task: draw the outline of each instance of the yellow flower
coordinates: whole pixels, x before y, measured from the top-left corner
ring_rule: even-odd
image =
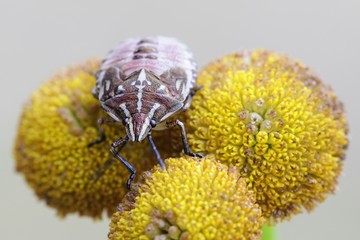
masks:
[[[191,108],[187,113],[189,118],[188,135],[193,151],[208,155],[213,154],[221,162],[238,166],[243,177],[245,177],[249,188],[253,190],[265,216],[274,220],[288,218],[292,215],[301,212],[303,207],[310,211],[319,202],[323,201],[327,194],[334,192],[341,169],[347,142],[347,125],[342,104],[338,101],[332,90],[307,68],[300,63],[272,52],[261,50],[250,52],[243,52],[229,55],[211,63],[200,73],[198,81],[204,87],[195,96]]]
[[[109,150],[112,142],[125,135],[124,127],[120,124],[105,124],[104,127],[107,138],[105,142],[88,148],[87,144],[98,138],[97,118],[106,115],[100,110],[99,103],[91,94],[91,90],[95,83],[93,73],[97,71],[99,62],[94,60],[65,70],[58,74],[35,91],[32,97],[25,106],[20,121],[14,151],[16,162],[17,170],[22,173],[39,198],[45,201],[48,205],[57,209],[59,215],[65,215],[69,213],[76,213],[97,218],[101,216],[104,209],[111,215],[115,210],[117,205],[126,192],[125,183],[129,176],[127,169],[119,162],[113,158]],[[144,143],[137,143],[129,142],[121,152],[124,157],[135,166],[139,173],[144,170],[150,169],[156,162],[149,144],[145,141]],[[159,149],[163,158],[173,154],[178,154],[166,149],[175,149],[169,146],[175,139],[171,141],[166,138],[178,132],[177,140],[181,143],[180,132],[164,131],[154,135],[155,143],[159,142]]]
[[[239,178],[238,171],[218,162],[212,157],[201,159],[187,158],[170,158],[166,160],[167,169],[165,171],[156,166],[151,173],[144,174],[144,183],[140,184],[127,194],[117,211],[112,217],[110,228],[109,239],[113,240],[122,239],[243,239],[261,239],[261,228],[264,222],[258,205],[254,203],[255,199],[252,192],[248,191],[244,179]]]

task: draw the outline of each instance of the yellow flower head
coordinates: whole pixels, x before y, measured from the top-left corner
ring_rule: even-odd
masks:
[[[145,181],[136,187],[125,197],[117,212],[113,215],[110,227],[109,239],[113,240],[124,239],[243,239],[261,239],[261,228],[264,222],[258,205],[254,203],[255,199],[252,192],[248,191],[244,179],[239,178],[238,171],[217,162],[211,157],[204,159],[187,158],[170,158],[166,160],[167,169],[163,170],[157,165],[151,173],[144,174]]]
[[[261,207],[265,216],[272,219],[282,219],[301,212],[303,207],[310,211],[319,202],[323,201],[328,193],[333,193],[342,167],[342,162],[347,144],[347,126],[342,105],[329,87],[322,83],[320,79],[300,63],[278,54],[262,50],[258,50],[251,52],[242,52],[226,56],[205,67],[200,74],[198,81],[204,87],[195,96],[191,108],[188,112],[189,121],[188,134],[193,151],[207,154],[214,154],[216,158],[224,163],[239,166],[241,175],[246,178],[247,184],[256,194],[257,202]]]
[[[113,213],[122,196],[127,192],[125,184],[130,174],[125,167],[114,159],[109,150],[112,142],[125,135],[124,127],[120,124],[105,124],[106,141],[90,148],[86,146],[98,137],[97,119],[101,116],[105,116],[99,105],[98,101],[92,96],[91,91],[95,83],[93,73],[97,71],[99,61],[89,61],[83,64],[70,68],[58,74],[35,91],[32,97],[25,106],[19,125],[14,152],[18,171],[23,173],[28,183],[35,191],[38,197],[46,201],[49,206],[56,208],[60,215],[76,212],[82,215],[100,217],[103,210],[107,210],[109,215]],[[138,172],[150,169],[155,163],[153,152],[147,142],[139,143],[129,142],[121,152],[122,156],[134,165]],[[176,133],[164,131],[154,136],[155,143],[159,143],[159,148],[163,158],[175,153],[167,150],[173,142],[166,139]],[[178,142],[181,142],[179,134],[176,130]]]

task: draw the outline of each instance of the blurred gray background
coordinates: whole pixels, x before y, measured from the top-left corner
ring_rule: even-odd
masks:
[[[358,232],[360,228],[359,155],[360,118],[359,105],[360,9],[360,2],[356,0],[332,1],[279,1],[275,0],[251,1],[190,1],[186,0],[176,1],[161,0],[145,1],[106,1],[64,0],[60,1],[28,0],[8,1],[0,0],[0,79],[1,83],[0,102],[1,109],[0,116],[1,161],[0,166],[0,240],[17,239],[50,239],[54,240],[73,239],[106,239],[109,220],[105,217],[102,221],[94,222],[90,219],[70,216],[62,220],[57,218],[54,210],[49,208],[42,202],[38,201],[21,176],[15,173],[12,155],[12,146],[22,105],[42,82],[53,75],[58,69],[94,56],[102,57],[121,40],[128,37],[159,34],[177,37],[188,44],[195,53],[200,67],[218,57],[240,49],[266,48],[287,54],[313,67],[320,76],[333,87],[338,96],[346,105],[350,127],[350,145],[344,170],[339,182],[339,188],[336,196],[331,196],[310,214],[305,213],[279,225],[278,230],[279,240],[317,240],[360,239]]]

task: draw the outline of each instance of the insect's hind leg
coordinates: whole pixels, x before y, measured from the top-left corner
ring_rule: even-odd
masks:
[[[105,141],[106,140],[106,136],[104,130],[102,126],[105,123],[110,123],[117,122],[113,119],[108,117],[102,117],[98,119],[97,123],[98,127],[98,131],[99,135],[98,139],[95,140],[88,144],[88,147],[91,147],[97,144],[99,144]]]
[[[176,125],[180,127],[181,133],[182,142],[185,154],[190,156],[195,157],[203,158],[204,156],[201,154],[197,153],[193,153],[190,149],[190,147],[188,141],[184,124],[179,120],[175,120],[175,121],[168,122],[166,123],[166,127],[168,128],[172,127]]]
[[[199,91],[202,87],[202,85],[198,85],[200,86],[197,86],[190,90],[190,92],[188,96],[185,101],[184,105],[182,109],[185,111],[186,110],[190,107],[192,100],[197,91]]]
[[[128,136],[127,136],[123,138],[120,138],[112,143],[110,151],[111,151],[116,159],[120,161],[128,170],[130,172],[130,176],[128,180],[126,185],[129,190],[132,181],[135,177],[136,173],[136,169],[118,153],[126,144],[129,140]],[[115,149],[118,148],[118,150]]]

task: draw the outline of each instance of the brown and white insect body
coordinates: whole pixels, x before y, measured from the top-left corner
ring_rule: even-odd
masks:
[[[192,53],[188,51],[187,47],[175,39],[166,37],[155,36],[151,37],[130,39],[123,42],[109,54],[102,63],[98,72],[96,85],[93,90],[93,94],[100,102],[101,106],[110,116],[112,121],[121,122],[125,125],[127,135],[115,141],[112,145],[111,150],[115,156],[127,167],[131,174],[127,184],[128,189],[136,173],[134,167],[118,154],[128,141],[143,141],[147,136],[161,167],[165,166],[151,138],[151,129],[160,130],[170,126],[176,125],[180,126],[185,153],[192,156],[201,156],[190,151],[187,141],[184,125],[178,120],[172,123],[165,123],[166,119],[189,106],[192,97],[195,92],[193,89],[197,75],[196,66]],[[101,142],[105,137],[100,125],[106,121],[100,118],[99,123],[101,137],[89,145]]]

